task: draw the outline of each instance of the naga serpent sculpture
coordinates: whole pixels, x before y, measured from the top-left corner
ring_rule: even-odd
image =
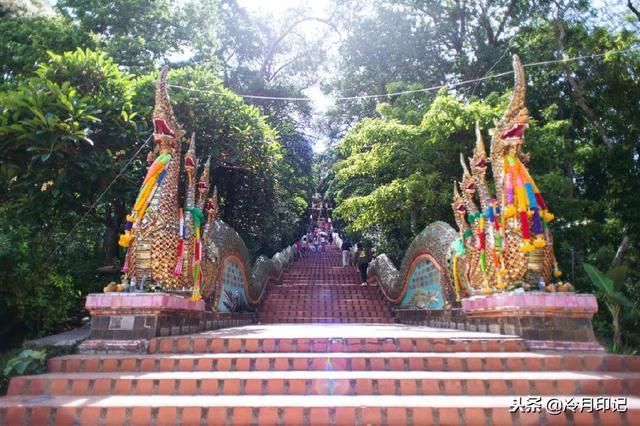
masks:
[[[293,248],[289,247],[271,258],[259,257],[251,269],[249,253],[242,239],[235,230],[218,218],[217,189],[211,190],[209,180],[210,158],[204,164],[197,180],[196,173],[199,165],[196,155],[195,134],[191,137],[184,161],[184,172],[186,183],[185,204],[179,207],[179,193],[182,140],[185,133],[173,114],[167,87],[168,67],[164,66],[157,81],[153,118],[155,147],[146,158],[150,164],[132,211],[127,217],[124,234],[120,238],[119,244],[127,249],[123,268],[124,280],[134,283],[146,282],[167,291],[190,292],[193,300],[207,299],[215,310],[226,311],[232,306],[242,306],[259,304],[268,282],[279,279],[285,267],[293,258]]]
[[[476,122],[476,143],[468,168],[465,158],[461,154],[462,181],[454,184],[452,208],[458,232],[444,222],[437,222],[430,225],[414,239],[406,253],[399,271],[385,255],[379,255],[369,266],[368,274],[370,281],[377,281],[388,300],[395,304],[439,309],[459,301],[461,297],[509,291],[519,287],[528,290],[547,288],[569,291],[573,288],[567,283],[557,286],[548,283],[561,276],[553,250],[553,240],[548,225],[553,218],[538,188],[526,168],[530,156],[522,151],[525,130],[528,126],[529,116],[525,103],[526,83],[524,70],[518,56],[513,56],[515,83],[509,105],[502,118],[491,132],[490,156],[487,157],[480,127]],[[495,190],[495,198],[491,193],[486,177],[488,162],[491,166]],[[432,294],[428,297],[429,303],[425,304],[425,288],[431,293],[439,292],[439,298]],[[420,298],[415,297],[417,292],[423,292]]]

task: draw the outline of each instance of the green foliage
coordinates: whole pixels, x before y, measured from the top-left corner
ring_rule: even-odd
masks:
[[[185,25],[189,22],[187,15],[183,17],[178,6],[167,0],[118,0],[106,2],[99,0],[61,0],[56,3],[56,8],[68,19],[77,23],[83,33],[97,35],[97,41],[117,63],[136,70],[151,69],[154,61],[181,50],[194,30]]]
[[[46,352],[27,349],[22,351],[19,355],[9,360],[6,366],[3,370],[5,376],[19,375],[36,374],[46,371]]]
[[[101,287],[94,270],[103,259],[109,261],[118,255],[117,238],[121,219],[126,214],[123,200],[118,200],[117,194],[133,192],[142,171],[134,170],[108,191],[87,220],[65,242],[63,239],[97,197],[97,192],[104,190],[132,154],[136,139],[149,130],[138,122],[138,116],[132,103],[136,87],[134,80],[122,72],[104,53],[78,50],[59,55],[51,53],[49,63],[41,64],[35,76],[22,81],[17,87],[0,93],[0,145],[3,155],[0,171],[4,184],[0,189],[2,208],[0,228],[5,247],[0,255],[3,266],[0,276],[3,308],[1,317],[5,327],[0,328],[0,339],[4,345],[11,345],[22,336],[34,336],[57,330],[65,323],[70,309],[80,310],[81,295]]]
[[[36,76],[25,81],[15,89],[0,93],[0,145],[4,154],[0,174],[8,184],[0,190],[0,199],[15,206],[22,219],[28,216],[43,223],[51,213],[47,208],[80,209],[86,205],[86,200],[95,197],[95,187],[103,188],[123,165],[132,143],[146,128],[139,126],[132,102],[135,88],[133,80],[122,72],[104,53],[79,50],[58,55],[51,53],[49,63],[41,65]],[[36,210],[30,208],[33,202],[39,203],[42,209]]]
[[[281,16],[251,15],[237,1],[59,0],[51,11],[41,0],[7,1],[0,6],[0,153],[0,264],[0,342],[7,347],[23,338],[63,328],[68,312],[81,309],[81,295],[102,287],[95,267],[118,264],[117,237],[145,169],[144,156],[137,157],[101,199],[96,200],[149,135],[155,73],[160,61],[173,61],[170,83],[188,88],[169,88],[177,115],[188,131],[196,131],[199,156],[212,155],[212,176],[221,196],[221,217],[239,230],[253,254],[270,254],[288,244],[304,230],[311,190],[329,193],[336,205],[334,224],[372,242],[377,252],[388,252],[397,262],[415,234],[433,220],[453,221],[450,206],[452,181],[460,178],[459,153],[471,155],[475,119],[487,130],[504,109],[512,80],[508,77],[461,85],[449,92],[425,92],[338,102],[331,115],[321,125],[336,147],[314,157],[306,133],[313,124],[309,104],[262,99],[244,100],[230,91],[259,96],[300,96],[305,88],[316,85],[342,96],[399,92],[467,80],[510,70],[510,54],[519,53],[524,63],[638,47],[638,37],[631,24],[616,29],[595,14],[595,4],[584,0],[467,2],[364,0],[332,3],[333,15],[326,20],[294,8]],[[532,116],[525,149],[532,153],[530,169],[556,217],[552,227],[559,264],[580,291],[593,289],[584,270],[574,267],[586,261],[606,270],[625,236],[632,242],[623,256],[630,269],[618,290],[636,304],[640,299],[640,263],[637,241],[640,237],[640,199],[636,195],[640,133],[638,113],[640,54],[636,51],[528,69],[527,105]],[[620,310],[620,325],[626,344],[640,348],[640,337],[625,331],[640,329],[640,317],[631,310]],[[338,64],[330,82],[317,70],[327,62],[328,41],[340,32]],[[604,311],[594,321],[602,335],[611,334],[613,325]],[[68,239],[62,240],[90,207],[94,207]],[[608,278],[615,284],[623,272],[619,269]]]
[[[0,146],[4,155],[0,170],[5,185],[0,188],[0,200],[3,204],[2,239],[6,244],[1,259],[6,266],[0,272],[2,299],[8,327],[0,328],[3,344],[11,345],[18,336],[32,336],[56,330],[65,322],[68,312],[80,308],[82,295],[102,287],[95,270],[97,266],[114,263],[121,254],[116,242],[123,220],[135,197],[144,168],[143,154],[129,165],[115,185],[109,185],[150,133],[148,118],[154,103],[155,73],[139,76],[126,73],[103,52],[78,50],[61,54],[49,53],[49,62],[41,64],[34,77],[22,80],[15,88],[0,93]],[[309,180],[302,174],[311,161],[309,144],[292,129],[282,126],[283,138],[268,124],[258,108],[244,103],[242,99],[226,89],[210,69],[197,66],[177,69],[171,73],[170,82],[185,88],[171,90],[176,115],[185,128],[197,134],[199,156],[212,156],[212,177],[218,188],[222,206],[221,216],[239,231],[255,255],[275,252],[291,242],[300,227],[309,190]],[[72,235],[66,235],[91,205],[92,210]]]
[[[38,374],[46,371],[47,352],[27,349],[21,351],[15,350],[4,353],[0,353],[0,396],[5,395],[12,377],[27,374]]]
[[[18,84],[18,79],[33,76],[39,65],[48,59],[47,51],[61,52],[74,50],[78,47],[93,47],[93,42],[90,36],[79,31],[73,23],[66,19],[57,17],[19,17],[11,19],[1,19],[0,24],[0,43],[3,47],[0,51],[0,83],[14,85]]]
[[[613,340],[611,348],[613,352],[628,351],[628,346],[623,345],[623,340],[620,322],[623,307],[637,315],[637,310],[633,302],[622,292],[622,288],[628,276],[629,268],[625,265],[617,266],[611,269],[605,274],[592,265],[585,263],[584,268],[588,276],[596,290],[596,294],[600,300],[608,308],[611,318],[611,323],[613,331]]]
[[[344,41],[339,45],[340,52],[338,68],[330,87],[341,96],[362,95],[438,85],[444,83],[479,78],[493,71],[501,61],[508,66],[508,54],[514,35],[530,27],[538,28],[540,23],[550,19],[555,7],[578,14],[583,13],[588,9],[588,2],[581,0],[569,0],[560,2],[499,0],[488,2],[460,2],[433,0],[354,0],[336,3],[338,9],[336,24],[344,34]],[[376,108],[375,98],[342,101],[334,115],[337,120],[349,125],[356,119],[372,115]],[[508,87],[503,80],[490,80],[461,88],[471,94],[487,95],[495,91],[503,91]],[[414,95],[419,117],[424,94]]]
[[[75,347],[63,346],[43,346],[37,350],[29,349],[24,350],[16,349],[10,350],[6,352],[0,352],[0,396],[4,395],[6,392],[12,377],[25,374],[38,374],[46,371],[48,359],[59,356],[67,355],[75,352]]]
[[[4,325],[0,327],[1,350],[19,342],[21,335],[36,336],[59,330],[60,324],[65,322],[71,309],[81,303],[81,284],[73,280],[73,274],[64,270],[70,266],[61,258],[58,265],[49,261],[51,251],[55,249],[47,234],[33,232],[26,226],[0,222],[0,282],[4,283],[0,289],[0,322]],[[79,260],[87,257],[81,253],[75,253]],[[6,210],[2,209],[3,217]]]
[[[573,62],[527,67],[527,104],[531,117],[531,128],[527,129],[525,151],[532,153],[529,168],[557,219],[551,224],[559,266],[580,291],[594,291],[586,272],[575,266],[587,261],[605,270],[627,238],[631,243],[620,252],[629,266],[628,276],[619,289],[632,303],[639,304],[640,259],[636,241],[640,238],[640,199],[634,195],[639,179],[638,155],[640,139],[636,100],[640,95],[640,81],[635,71],[640,65],[637,31],[628,30],[635,25],[613,28],[598,16],[594,5],[584,1],[554,3],[555,11],[538,2],[518,2],[512,13],[495,15],[504,18],[504,32],[498,37],[489,37],[499,21],[482,22],[489,9],[472,15],[468,12],[479,5],[429,2],[380,2],[357,8],[350,4],[339,22],[350,30],[342,47],[341,72],[337,73],[333,88],[340,96],[401,91],[510,71],[510,53],[518,53],[524,63],[546,61],[553,58],[583,56],[609,51],[632,50]],[[511,79],[506,77],[460,86],[448,96],[419,93],[390,96],[377,106],[372,100],[341,102],[332,120],[348,123],[349,130],[338,143],[336,166],[325,185],[338,204],[335,212],[347,228],[389,248],[392,258],[398,262],[414,235],[431,220],[453,221],[449,205],[453,180],[460,180],[459,151],[469,157],[475,137],[471,128],[478,117],[485,129],[493,127],[491,121],[502,113],[506,99],[495,96],[511,89]],[[640,347],[640,335],[632,331],[640,327],[640,316],[632,309],[622,309],[619,315],[619,328],[630,347]],[[603,309],[593,321],[604,338],[614,333],[609,309]],[[442,44],[448,46],[426,54],[415,54]],[[416,184],[419,194],[412,194],[409,183]],[[498,2],[489,6],[500,8],[511,2]],[[375,112],[379,117],[355,120]],[[450,54],[461,48],[461,54]]]
[[[485,102],[473,101],[465,104],[443,90],[433,101],[420,120],[409,119],[419,124],[403,123],[395,119],[363,119],[345,137],[337,147],[339,158],[334,167],[335,177],[331,184],[331,192],[338,205],[334,212],[335,216],[348,224],[347,231],[363,233],[366,239],[381,241],[395,249],[390,255],[398,261],[412,238],[427,224],[436,220],[451,219],[450,205],[452,181],[460,175],[459,152],[471,152],[475,138],[472,127],[477,119],[483,123],[490,123],[498,114],[507,99],[494,97]],[[384,108],[389,116],[405,115],[387,104]]]
[[[610,270],[605,274],[590,264],[585,263],[584,268],[593,285],[606,304],[614,306],[617,304],[626,307],[633,308],[633,303],[621,292],[621,288],[628,275],[628,267],[624,265],[616,267]]]
[[[0,0],[0,17],[5,18],[12,18],[26,16],[42,16],[47,15],[50,11],[50,7],[45,0]]]
[[[221,203],[221,218],[235,228],[244,239],[253,255],[272,253],[281,249],[295,238],[305,209],[301,205],[300,199],[308,199],[309,183],[304,174],[305,167],[309,168],[311,153],[306,140],[300,138],[290,129],[284,128],[281,136],[266,122],[266,118],[256,106],[249,105],[231,91],[223,87],[221,80],[210,71],[202,67],[183,67],[169,74],[169,84],[183,87],[172,91],[172,100],[178,121],[188,130],[196,133],[197,154],[201,158],[212,157],[212,181],[217,185]],[[135,102],[141,105],[153,105],[155,75],[138,80],[138,95]]]

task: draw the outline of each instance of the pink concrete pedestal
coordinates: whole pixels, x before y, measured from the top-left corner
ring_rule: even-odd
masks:
[[[112,293],[105,293],[89,294],[86,299],[85,307],[92,313],[117,312],[124,312],[128,311],[143,312],[182,311],[195,311],[199,312],[204,311],[205,305],[203,300],[195,302],[179,296],[163,293],[124,293],[114,292]]]
[[[462,310],[468,320],[487,324],[489,328],[499,329],[507,334],[516,334],[526,339],[530,348],[541,350],[576,350],[603,351],[602,347],[597,341],[594,334],[591,321],[598,308],[597,299],[591,294],[527,292],[525,293],[506,293],[468,298],[462,300]]]
[[[203,330],[203,315],[205,308],[204,301],[194,302],[186,298],[175,295],[162,293],[106,293],[88,295],[85,306],[92,316],[90,337],[81,345],[80,350],[84,352],[145,352],[148,339],[160,336],[194,333]]]

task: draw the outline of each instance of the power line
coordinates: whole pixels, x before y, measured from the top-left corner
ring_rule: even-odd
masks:
[[[483,74],[483,77],[487,76],[504,58],[507,54],[510,51],[512,42],[515,40],[515,33],[509,40],[506,47],[504,51],[497,61]],[[477,84],[473,86],[470,97],[472,97],[474,94],[479,85],[477,85]]]
[[[485,76],[479,78],[444,84],[421,89],[408,90],[382,94],[335,97],[325,97],[329,100],[337,101],[382,98],[393,96],[417,93],[423,93],[438,90],[444,88],[450,88],[501,77],[508,75],[513,74],[513,70]],[[560,59],[529,63],[522,66],[527,67],[535,67],[559,63],[563,63],[602,57],[607,55],[620,54],[637,50],[639,47],[634,47],[629,49],[610,51],[596,54]],[[277,97],[253,95],[241,95],[236,95],[248,99],[291,101],[303,101],[308,102],[314,100],[307,97]],[[169,85],[169,87],[196,92],[224,95],[229,94],[223,92],[207,89],[198,89],[177,85]]]
[[[95,201],[72,228],[65,236],[59,244],[56,250],[53,251],[51,255],[54,255],[59,249],[73,233],[84,220],[88,215],[97,205],[103,197],[116,181],[124,172],[137,156],[146,145],[153,135],[149,135],[149,137],[142,143],[138,149],[109,184],[102,192],[99,196]]]
[[[513,70],[500,73],[481,77],[476,79],[466,80],[454,83],[445,84],[422,89],[410,90],[396,92],[384,94],[341,97],[328,98],[335,101],[344,100],[370,99],[416,93],[422,93],[436,90],[464,85],[475,82],[478,82],[513,74]],[[59,249],[73,233],[89,214],[97,205],[112,186],[138,155],[152,137],[150,134],[149,137],[142,143],[138,149],[104,190],[73,227],[63,238],[56,250],[52,251],[52,255],[56,253]],[[638,46],[630,49],[612,51],[596,54],[524,64],[523,67],[532,67],[576,61],[586,59],[602,57],[611,54],[619,54],[637,50]],[[270,100],[297,101],[312,101],[312,98],[300,97],[274,97],[251,95],[237,95],[243,98]],[[225,93],[212,90],[195,89],[177,85],[169,85],[170,87],[175,88],[198,92],[225,95]]]

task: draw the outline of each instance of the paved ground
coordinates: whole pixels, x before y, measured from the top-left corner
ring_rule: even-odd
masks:
[[[498,338],[503,339],[518,336],[507,336],[499,334],[466,331],[397,324],[267,324],[263,325],[254,325],[203,332],[195,334],[209,337],[240,338],[281,338],[285,337],[293,339],[309,338],[436,338],[459,339],[477,339]]]
[[[44,337],[39,339],[30,340],[24,343],[24,347],[35,348],[48,346],[67,347],[75,346],[85,340],[89,336],[90,330],[89,325],[71,330],[61,333]]]

